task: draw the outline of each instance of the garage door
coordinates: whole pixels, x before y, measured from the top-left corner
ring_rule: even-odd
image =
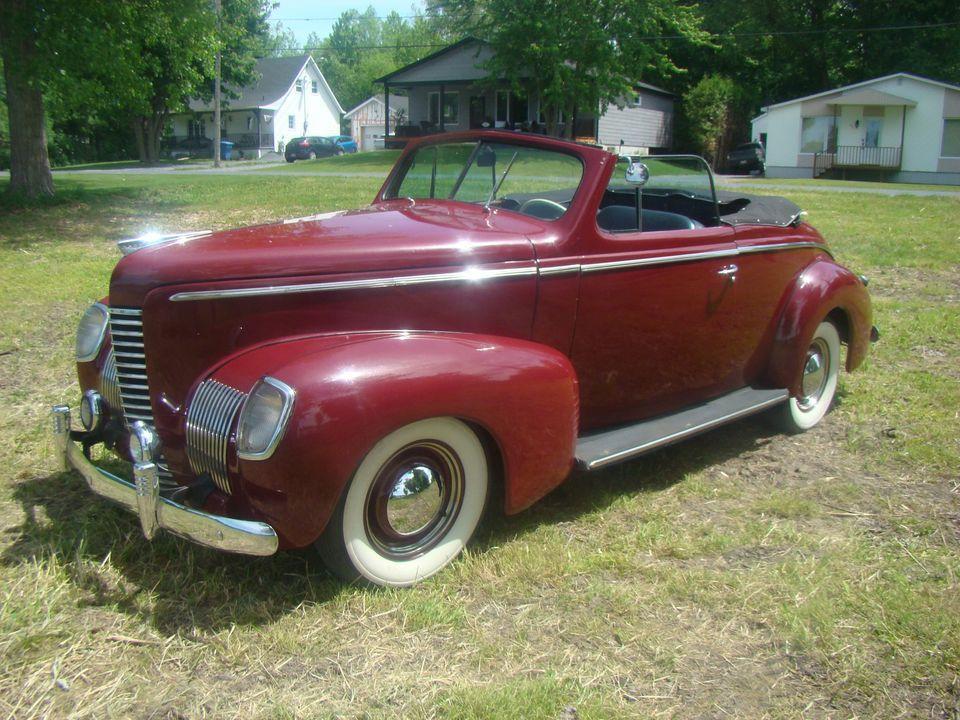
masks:
[[[361,128],[361,151],[368,151],[376,149],[376,140],[382,140],[384,131],[384,126],[365,126]]]

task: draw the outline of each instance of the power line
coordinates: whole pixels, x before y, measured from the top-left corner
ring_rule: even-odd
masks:
[[[906,25],[895,25],[854,28],[830,28],[799,30],[761,31],[718,33],[711,33],[716,38],[736,38],[792,36],[861,33],[893,32],[951,27],[960,25],[960,21]],[[416,44],[360,45],[349,46],[348,50],[381,50],[447,48],[448,43],[423,43]],[[672,40],[687,40],[688,36],[674,34],[672,35],[654,35],[640,36],[634,39],[641,41]],[[307,49],[318,51],[339,51],[336,47],[327,45],[314,47]]]

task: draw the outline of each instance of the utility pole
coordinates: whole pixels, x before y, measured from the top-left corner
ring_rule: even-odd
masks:
[[[214,100],[214,122],[215,126],[214,149],[214,168],[221,168],[221,50],[220,46],[221,24],[221,0],[215,0],[216,22],[217,31],[216,36],[215,77]]]

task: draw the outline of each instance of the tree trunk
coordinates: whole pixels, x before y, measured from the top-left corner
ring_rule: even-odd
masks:
[[[9,192],[33,198],[54,195],[54,190],[47,149],[43,98],[38,78],[31,72],[37,65],[37,50],[35,30],[27,5],[23,0],[13,0],[0,6],[0,49],[3,59],[11,150]]]

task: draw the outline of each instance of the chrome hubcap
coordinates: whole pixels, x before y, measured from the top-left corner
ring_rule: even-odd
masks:
[[[382,554],[392,557],[409,557],[422,554],[437,544],[445,535],[457,517],[463,496],[463,469],[457,456],[449,446],[438,441],[422,441],[407,446],[396,453],[383,465],[368,493],[366,502],[365,523],[368,538]]]
[[[438,513],[441,505],[443,489],[439,478],[432,468],[423,464],[417,464],[409,470],[400,475],[389,494],[387,501],[387,519],[392,529],[403,535],[413,534],[425,528]]]
[[[801,386],[802,396],[797,400],[801,409],[808,410],[815,406],[820,399],[826,386],[828,378],[828,370],[830,361],[829,348],[824,340],[817,338],[808,350],[804,366]]]

